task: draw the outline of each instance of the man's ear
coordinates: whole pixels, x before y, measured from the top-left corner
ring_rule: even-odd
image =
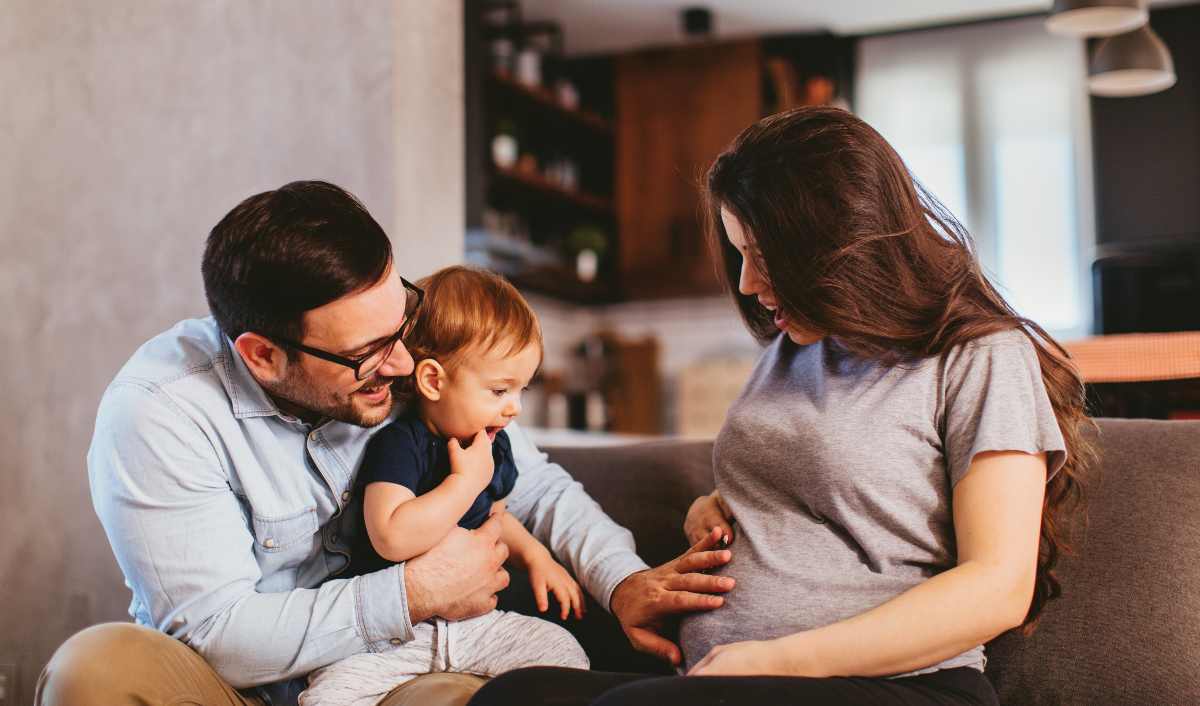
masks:
[[[448,379],[445,369],[435,359],[427,358],[417,363],[413,374],[415,387],[425,399],[436,402],[440,400],[441,394]]]
[[[287,373],[288,358],[287,351],[265,337],[259,334],[251,332],[244,332],[234,342],[234,347],[240,355],[254,377],[261,383],[276,383],[284,379]]]

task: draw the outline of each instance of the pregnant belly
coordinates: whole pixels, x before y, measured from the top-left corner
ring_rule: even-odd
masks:
[[[824,626],[866,611],[903,592],[917,582],[913,577],[892,576],[870,571],[853,551],[810,533],[804,542],[770,547],[771,555],[762,554],[747,537],[738,538],[733,547],[733,560],[718,573],[734,577],[737,583],[720,608],[683,617],[680,626],[680,645],[688,668],[704,657],[713,647],[746,640],[768,640]]]

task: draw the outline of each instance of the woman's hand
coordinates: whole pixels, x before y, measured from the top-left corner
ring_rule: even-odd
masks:
[[[549,609],[548,596],[552,592],[561,607],[561,619],[565,620],[572,612],[577,619],[582,619],[584,614],[584,599],[581,587],[561,565],[555,561],[548,551],[543,551],[540,555],[527,562],[527,568],[539,611],[545,612]]]
[[[720,528],[722,538],[727,546],[733,543],[734,537],[732,525],[733,517],[732,513],[721,497],[718,490],[709,495],[701,496],[693,502],[685,518],[683,530],[690,544],[695,544],[710,534],[714,527]]]
[[[688,671],[687,676],[712,676],[789,675],[790,671],[786,662],[781,658],[785,651],[776,641],[743,641],[714,647],[708,654]]]

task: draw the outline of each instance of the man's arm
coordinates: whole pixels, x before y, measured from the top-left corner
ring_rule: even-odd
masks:
[[[586,492],[581,484],[571,478],[560,465],[550,462],[514,422],[506,427],[518,473],[516,485],[508,498],[508,511],[519,520],[561,561],[569,565],[581,584],[605,609],[609,609],[613,589],[627,577],[648,567],[637,555],[632,534],[612,520]]]
[[[568,561],[583,587],[617,618],[635,648],[676,664],[681,660],[679,648],[661,635],[666,618],[682,613],[716,609],[724,603],[716,594],[731,591],[735,582],[730,578],[701,573],[724,564],[732,558],[729,550],[715,550],[721,533],[710,533],[677,558],[651,570],[636,554],[632,533],[616,524],[565,470],[547,459],[514,423],[505,428],[511,442],[519,476],[508,503],[508,510],[525,524],[560,560]]]
[[[243,687],[298,676],[354,653],[383,649],[394,639],[411,639],[411,622],[445,610],[473,613],[487,597],[463,585],[486,574],[488,587],[499,582],[495,570],[503,559],[501,544],[497,565],[489,568],[483,552],[498,541],[454,532],[446,541],[454,545],[457,565],[473,568],[462,576],[448,576],[429,562],[395,566],[375,573],[348,579],[327,581],[318,588],[271,593],[257,592],[261,575],[243,508],[228,484],[228,476],[206,433],[161,391],[136,381],[115,383],[104,395],[87,461],[94,505],[135,599],[154,627],[194,647],[232,686]]]

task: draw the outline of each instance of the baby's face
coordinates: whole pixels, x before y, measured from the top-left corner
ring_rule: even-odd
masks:
[[[521,394],[529,383],[541,361],[541,354],[538,346],[530,345],[512,355],[505,355],[506,346],[501,345],[488,352],[469,354],[450,374],[435,412],[437,419],[433,420],[439,431],[445,436],[467,441],[481,429],[486,430],[490,439],[494,440],[496,434],[521,413]]]

